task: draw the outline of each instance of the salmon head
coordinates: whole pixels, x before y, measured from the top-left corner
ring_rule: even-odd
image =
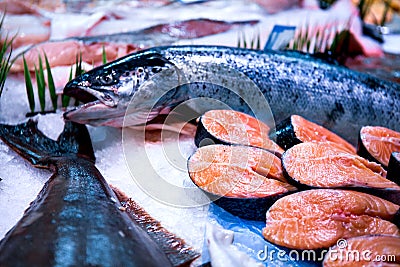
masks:
[[[104,65],[95,68],[74,79],[66,84],[63,92],[65,95],[73,97],[83,103],[83,104],[65,113],[64,118],[69,121],[98,126],[105,126],[122,127],[124,123],[128,126],[139,125],[143,124],[155,117],[170,107],[172,103],[167,101],[162,101],[164,92],[154,88],[154,82],[150,82],[153,77],[159,75],[162,80],[174,80],[172,84],[178,84],[177,71],[175,65],[160,54],[153,52],[148,52],[129,55]],[[170,93],[169,97],[178,101],[180,97]],[[125,120],[129,106],[129,120]],[[131,105],[133,97],[135,104]],[[168,85],[168,81],[164,82]]]

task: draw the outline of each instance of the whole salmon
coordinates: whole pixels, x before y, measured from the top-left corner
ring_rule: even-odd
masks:
[[[309,55],[293,52],[260,51],[227,47],[207,46],[174,46],[172,47],[156,47],[129,55],[94,69],[71,81],[65,86],[64,93],[80,100],[86,104],[66,113],[65,118],[76,122],[97,125],[106,125],[118,127],[144,124],[159,114],[167,113],[182,102],[202,98],[206,104],[197,105],[199,113],[218,107],[229,108],[256,116],[264,121],[278,122],[294,114],[298,114],[335,132],[356,145],[359,129],[365,125],[379,125],[400,131],[400,85],[379,79],[335,65]],[[273,117],[267,115],[272,111]],[[210,99],[218,103],[214,105]]]

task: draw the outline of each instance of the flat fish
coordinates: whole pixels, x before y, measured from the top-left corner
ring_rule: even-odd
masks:
[[[375,196],[355,191],[334,189],[313,189],[292,194],[279,199],[270,208],[266,214],[266,225],[262,232],[263,236],[272,243],[294,249],[316,249],[327,248],[334,245],[339,239],[343,239],[370,234],[385,234],[400,237],[400,231],[397,225],[399,224],[399,206]]]

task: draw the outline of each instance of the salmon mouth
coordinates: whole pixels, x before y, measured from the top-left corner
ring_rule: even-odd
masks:
[[[94,126],[107,125],[115,125],[119,126],[121,119],[124,115],[124,111],[112,106],[108,105],[101,100],[95,95],[90,92],[96,92],[85,87],[79,86],[76,82],[72,81],[66,85],[64,89],[63,94],[74,98],[82,104],[72,109],[65,112],[63,116],[65,120],[72,121],[83,124],[89,124]]]
[[[109,109],[109,107],[105,105],[98,100],[95,100],[76,107],[64,113],[64,116],[63,114],[65,120],[77,122],[82,123],[87,123],[91,124],[91,121],[95,119],[99,119],[99,117],[105,110]]]
[[[97,97],[78,86],[69,86],[70,84],[68,83],[65,87],[63,91],[63,94],[74,98],[79,101],[86,104],[86,103],[93,102],[97,101],[98,99]]]

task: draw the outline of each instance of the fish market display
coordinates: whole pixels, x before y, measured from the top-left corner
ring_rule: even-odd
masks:
[[[266,225],[263,231],[263,236],[270,242],[290,248],[295,249],[314,249],[327,248],[334,245],[340,239],[345,239],[353,237],[371,234],[385,234],[400,237],[399,222],[399,206],[383,199],[367,194],[354,191],[327,189],[314,189],[295,193],[284,197],[276,201],[267,212],[266,217]]]
[[[355,237],[345,240],[345,243],[333,246],[330,251],[326,255],[322,265],[325,267],[338,266],[342,267],[365,266],[397,266],[400,262],[400,237],[385,235],[367,235],[365,236]]]
[[[238,144],[263,148],[277,153],[280,155],[285,151],[270,139],[269,140],[268,134],[270,130],[269,126],[253,117],[243,113],[232,110],[211,110],[200,116],[195,139],[195,143],[198,147],[205,144],[204,139],[215,143],[226,144]]]
[[[339,66],[335,66],[306,55],[290,52],[259,51],[226,47],[204,46],[178,46],[153,48],[132,54],[92,70],[70,82],[64,87],[64,93],[84,102],[85,104],[65,114],[67,120],[94,125],[125,126],[143,124],[162,112],[166,112],[183,101],[201,97],[220,101],[232,109],[252,115],[252,107],[244,99],[256,104],[268,103],[273,113],[275,121],[280,121],[294,114],[302,116],[329,129],[341,136],[345,136],[352,144],[356,144],[358,131],[365,125],[382,125],[395,130],[400,130],[397,122],[400,112],[400,85],[377,79]],[[235,71],[242,73],[256,85],[260,91],[249,92],[249,83],[241,84],[246,78],[240,77]],[[152,83],[145,83],[153,77],[169,85],[158,89],[150,88]],[[127,109],[133,96],[138,106]],[[214,79],[219,79],[219,84],[212,83]],[[184,86],[178,86],[183,78]],[[237,94],[232,88],[238,88]],[[154,76],[155,71],[161,75]]]
[[[384,46],[363,36],[359,9],[348,0],[338,0],[329,9],[321,10],[315,1],[231,1],[227,0],[195,1],[140,0],[132,1],[51,1],[59,7],[43,10],[48,0],[32,1],[5,0],[0,2],[0,8],[10,5],[2,28],[17,34],[13,54],[24,52],[34,85],[44,82],[35,72],[39,55],[47,54],[58,93],[75,97],[82,106],[65,106],[66,96],[58,97],[56,106],[52,95],[34,90],[35,108],[24,90],[22,57],[16,60],[0,101],[0,122],[12,125],[41,110],[38,126],[31,123],[0,127],[0,194],[2,235],[16,223],[0,243],[0,266],[215,266],[320,266],[322,262],[295,260],[281,261],[280,252],[309,249],[334,251],[343,240],[348,241],[348,248],[364,250],[367,243],[377,253],[398,254],[400,189],[399,182],[399,160],[396,136],[368,135],[369,144],[379,140],[378,158],[354,149],[365,126],[399,132],[400,85],[374,78],[310,55],[296,52],[260,50],[269,38],[275,37],[275,26],[290,26],[295,36],[286,48],[312,53],[328,47],[336,32],[347,35],[349,41],[339,45],[340,55],[383,55]],[[86,73],[65,85],[78,67],[79,54]],[[6,143],[36,166],[46,170],[37,170],[22,160]],[[392,77],[398,76],[391,60],[385,71]],[[67,122],[65,130],[57,141],[54,133],[64,125],[63,116]],[[44,185],[43,189],[22,216],[23,210]],[[233,233],[209,227],[209,223],[222,226]],[[74,123],[87,124],[93,143],[89,139],[85,128]],[[389,138],[393,149],[386,149],[382,144]],[[56,113],[47,114],[52,103]],[[39,122],[54,117],[44,126]],[[164,184],[170,185],[175,190],[165,190]],[[293,8],[270,16],[280,9]],[[348,51],[341,51],[348,44]]]
[[[258,220],[264,220],[267,208],[278,198],[297,189],[293,186],[288,184],[283,176],[280,159],[273,154],[265,150],[259,148],[235,145],[231,146],[225,145],[209,145],[200,148],[191,156],[188,162],[188,169],[191,180],[198,186],[203,189],[214,202],[233,214],[243,218]]]
[[[38,130],[36,123],[30,121],[24,124],[14,126],[0,125],[0,138],[32,164],[38,167],[49,169],[55,171],[37,197],[31,204],[20,221],[8,232],[0,244],[0,266],[7,266],[147,266],[172,266],[166,255],[138,224],[129,219],[128,215],[121,210],[122,206],[113,192],[94,165],[95,158],[89,136],[85,126],[67,123],[63,132],[56,141],[49,139]]]
[[[381,197],[400,205],[400,186],[386,178],[386,171],[378,164],[369,161],[361,157],[354,155],[332,146],[328,143],[303,143],[295,146],[286,151],[282,157],[283,168],[287,178],[294,182],[300,187],[335,188],[341,187],[359,190],[364,190],[372,194],[376,194]]]
[[[358,147],[358,154],[368,159],[379,163],[386,167],[388,166],[390,157],[392,153],[400,151],[400,133],[385,127],[377,126],[364,126],[360,131],[360,137]]]
[[[299,115],[293,115],[279,123],[274,131],[272,131],[271,136],[276,139],[277,143],[285,149],[287,149],[297,144],[304,142],[330,142],[338,146],[351,153],[355,154],[356,152],[355,147],[350,144],[345,140],[339,136],[325,128],[319,125],[307,120]]]
[[[400,185],[400,152],[393,152],[391,155],[389,162],[387,175],[387,179],[388,179]]]

